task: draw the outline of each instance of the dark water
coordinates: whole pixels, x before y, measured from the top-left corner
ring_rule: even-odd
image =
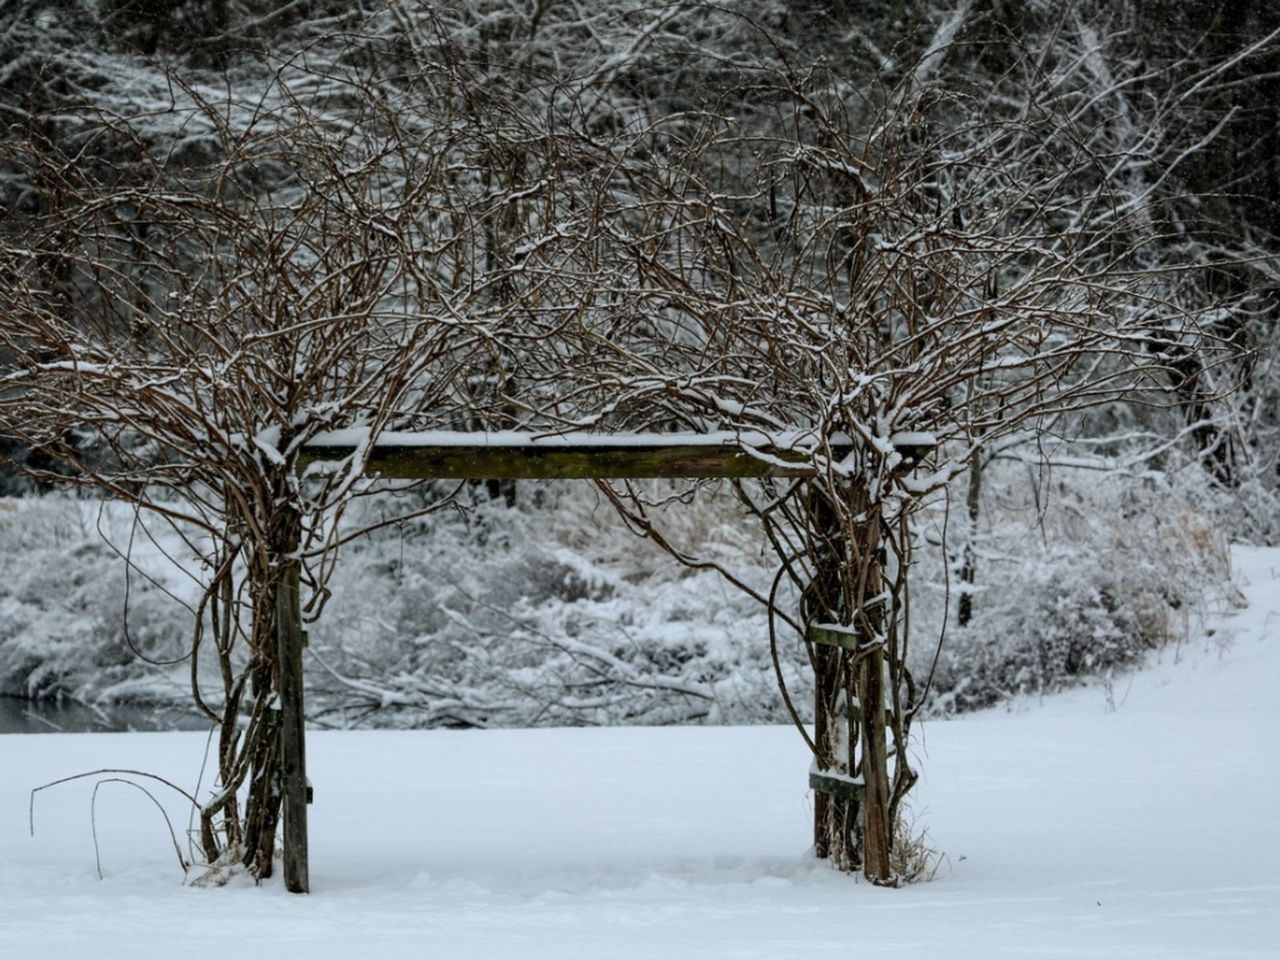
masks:
[[[121,705],[99,708],[72,702],[34,701],[0,695],[0,733],[111,732],[208,729],[208,723],[197,716],[169,708]]]

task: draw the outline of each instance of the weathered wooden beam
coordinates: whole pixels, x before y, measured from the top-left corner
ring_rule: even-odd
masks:
[[[648,445],[633,448],[585,443],[550,446],[376,446],[369,452],[367,471],[389,479],[440,479],[463,480],[721,478],[798,477],[813,475],[807,462],[787,462],[783,457],[767,460],[752,456],[739,449],[677,444],[664,446]],[[309,446],[304,455],[305,460],[339,460],[353,452],[349,447]]]
[[[390,479],[511,480],[546,479],[603,479],[800,478],[814,476],[813,463],[802,454],[765,445],[746,447],[731,435],[695,436],[685,435],[633,437],[598,436],[541,437],[500,434],[435,433],[416,443],[411,435],[391,435],[369,450],[366,471]],[[322,437],[303,449],[303,466],[325,461],[341,461],[356,451],[357,443]],[[917,435],[907,435],[896,447],[902,456],[902,469],[909,469],[933,449],[933,443],[922,442]],[[831,453],[838,458],[846,456],[854,449],[850,443],[833,445]]]
[[[864,835],[864,874],[872,883],[885,884],[892,882],[892,826],[889,819],[891,789],[888,771],[886,741],[888,718],[885,701],[884,666],[884,649],[882,645],[874,648],[865,658],[855,679],[860,706],[862,762],[861,767],[866,787],[863,815]]]

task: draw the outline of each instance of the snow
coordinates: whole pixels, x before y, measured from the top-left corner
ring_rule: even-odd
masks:
[[[453,431],[433,430],[416,432],[400,431],[385,431],[378,434],[377,447],[466,447],[479,446],[499,448],[546,447],[615,447],[736,446],[742,444],[766,446],[780,441],[794,443],[803,439],[812,443],[812,435],[794,431],[778,436],[767,436],[762,433],[740,433],[729,431],[697,433],[600,433],[570,432],[555,434],[541,434],[517,431]],[[367,428],[349,428],[318,433],[307,445],[314,447],[355,447],[368,442],[369,432]]]
[[[890,443],[895,446],[936,446],[938,442],[937,436],[930,432],[911,431],[896,433],[890,438]]]
[[[957,720],[920,725],[916,819],[944,856],[932,881],[897,890],[878,889],[809,860],[808,756],[794,731],[777,727],[318,733],[309,740],[313,894],[288,896],[277,881],[257,890],[240,878],[222,889],[184,886],[163,823],[145,796],[114,783],[102,788],[95,813],[105,879],[97,880],[90,830],[91,781],[60,786],[37,796],[35,839],[26,836],[28,790],[51,779],[106,765],[143,769],[193,787],[205,738],[198,734],[9,735],[0,742],[0,956],[147,958],[181,953],[301,957],[809,958],[841,954],[885,958],[1270,958],[1280,955],[1280,846],[1275,800],[1280,783],[1280,550],[1240,549],[1234,555],[1249,608],[1214,624],[1213,635],[1165,652],[1149,669],[1104,684]],[[160,792],[180,831],[187,824],[178,797]]]
[[[280,452],[279,447],[282,431],[277,425],[260,431],[253,439],[254,446],[261,451],[274,466],[285,466],[285,460]]]
[[[781,427],[773,432],[745,431],[671,432],[667,433],[639,432],[598,433],[579,431],[547,433],[507,430],[485,431],[382,431],[377,436],[376,447],[487,447],[492,448],[563,447],[624,448],[711,447],[776,448],[802,450],[812,448],[818,439],[812,430]],[[357,427],[319,432],[306,445],[315,448],[357,448],[369,444],[369,428]],[[936,434],[924,432],[901,432],[877,441],[884,453],[892,453],[896,446],[937,445]],[[714,397],[715,405],[729,413],[740,413],[746,408]],[[846,434],[833,434],[827,439],[834,447],[852,443]]]

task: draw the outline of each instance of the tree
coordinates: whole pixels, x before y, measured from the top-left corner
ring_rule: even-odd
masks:
[[[1053,130],[1051,117],[955,123],[967,99],[915,79],[861,110],[846,106],[838,77],[818,69],[772,79],[750,78],[741,99],[767,104],[782,117],[774,133],[736,127],[723,106],[707,111],[703,127],[660,172],[659,181],[620,227],[638,268],[616,291],[608,339],[598,336],[588,381],[599,385],[599,403],[628,426],[649,426],[660,415],[684,429],[727,431],[767,448],[811,456],[818,480],[774,489],[763,498],[743,491],[779,555],[778,585],[789,582],[799,602],[798,615],[781,618],[808,648],[817,681],[816,734],[809,740],[819,777],[860,786],[863,800],[836,792],[818,802],[816,848],[846,870],[860,866],[876,882],[892,882],[898,811],[916,777],[907,760],[910,724],[923,699],[907,665],[907,603],[912,515],[930,494],[946,487],[984,446],[1116,398],[1159,394],[1171,357],[1190,344],[1212,358],[1213,337],[1200,331],[1196,312],[1164,297],[1165,274],[1135,262],[1130,231],[1142,230],[1123,215],[1082,232],[1081,214],[1118,206],[1105,179],[1082,197],[1079,169],[1099,162],[1088,148],[1054,158],[1033,145]],[[638,530],[664,540],[649,518],[642,490],[610,492]],[[936,447],[927,473],[905,452]],[[777,589],[763,601],[777,614]]]
[[[199,89],[185,84],[185,124],[214,142],[213,161],[192,167],[176,161],[166,140],[149,140],[138,121],[100,117],[90,136],[120,143],[125,161],[103,172],[67,164],[45,138],[33,138],[9,153],[8,162],[58,200],[20,224],[3,250],[4,380],[0,425],[58,469],[26,465],[40,480],[89,486],[175,523],[205,562],[203,589],[189,654],[194,702],[220,729],[218,789],[201,808],[203,854],[209,863],[243,862],[259,878],[270,875],[280,804],[281,726],[302,722],[278,709],[300,641],[299,618],[320,616],[337,548],[357,533],[340,526],[347,506],[370,488],[362,473],[368,446],[388,427],[454,426],[504,398],[475,388],[489,381],[495,356],[546,336],[537,325],[568,323],[590,278],[578,274],[579,228],[593,216],[592,158],[556,132],[530,129],[528,104],[498,101],[462,74],[432,72],[402,79],[392,100],[361,72],[339,76],[297,70],[252,101],[207,101]],[[367,443],[341,463],[301,465],[307,440],[333,427],[360,427]],[[537,187],[495,189],[486,172],[512,153],[540,170]],[[530,210],[525,238],[494,232],[521,208]],[[585,186],[553,186],[562,165],[574,165]],[[201,679],[209,646],[217,669],[216,694]],[[420,509],[437,510],[450,499],[436,495]],[[548,304],[541,319],[529,311],[537,298]]]

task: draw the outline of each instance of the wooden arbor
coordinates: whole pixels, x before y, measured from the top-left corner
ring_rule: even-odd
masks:
[[[582,479],[605,480],[727,478],[810,478],[816,475],[812,462],[792,451],[774,449],[763,439],[733,434],[689,435],[560,435],[540,437],[511,431],[478,435],[474,433],[385,434],[364,454],[365,472],[389,479],[513,480],[520,479]],[[878,650],[856,658],[859,740],[871,762],[863,764],[866,777],[853,777],[852,756],[825,770],[823,752],[841,738],[829,693],[845,684],[840,668],[851,668],[862,644],[855,630],[820,621],[826,619],[807,610],[807,636],[817,650],[815,673],[818,763],[808,782],[819,798],[815,804],[815,848],[821,858],[832,854],[833,838],[867,838],[872,849],[877,835],[882,838],[883,853],[868,856],[863,867],[873,880],[888,879],[888,784],[874,774],[885,764],[883,658]],[[277,621],[280,676],[285,885],[292,893],[309,891],[307,815],[309,792],[305,761],[305,720],[302,669],[302,638],[296,568],[286,573],[287,589],[281,593]],[[336,433],[307,445],[303,465],[345,460],[357,452],[359,438]],[[932,444],[914,436],[891,440],[901,459],[900,469],[910,469],[932,450]],[[848,442],[832,447],[837,458],[852,450]]]

